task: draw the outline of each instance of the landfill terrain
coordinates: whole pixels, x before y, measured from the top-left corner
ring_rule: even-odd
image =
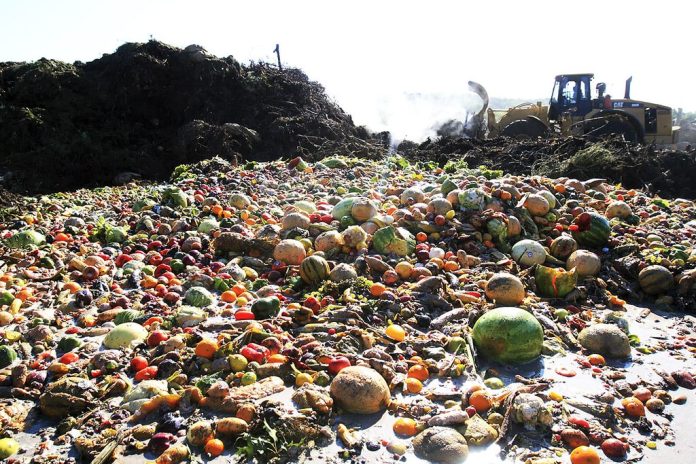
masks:
[[[694,151],[631,144],[619,138],[475,139],[460,135],[394,145],[388,135],[360,127],[301,71],[214,57],[195,45],[182,50],[155,41],[128,45],[91,63],[0,63],[0,458],[9,463],[44,463],[403,462],[567,464],[690,462],[696,449],[690,436],[696,385],[696,203]]]

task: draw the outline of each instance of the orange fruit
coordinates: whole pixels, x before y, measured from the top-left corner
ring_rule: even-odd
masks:
[[[405,330],[400,325],[392,324],[387,327],[385,332],[387,336],[396,341],[400,342],[404,340],[406,336]]]
[[[621,402],[627,415],[631,417],[638,417],[645,416],[645,408],[642,402],[638,398],[634,397],[627,397],[629,398],[624,398]]]
[[[63,288],[67,289],[72,295],[81,289],[81,285],[76,282],[70,281],[65,284]]]
[[[460,266],[459,265],[456,261],[446,261],[444,267],[446,271],[450,272],[458,270]]]
[[[641,388],[637,388],[637,389],[633,391],[633,396],[639,400],[643,403],[647,402],[652,396],[652,392],[647,388],[643,387]]]
[[[243,285],[239,284],[236,284],[232,287],[232,290],[238,297],[247,291],[245,287]]]
[[[203,339],[196,345],[195,352],[196,356],[205,357],[203,358],[212,359],[219,347],[217,341],[210,339]]]
[[[492,401],[488,393],[484,390],[477,390],[472,393],[469,398],[469,405],[475,408],[477,412],[482,413],[488,411],[492,406]]]
[[[217,439],[210,439],[205,445],[205,452],[211,456],[216,457],[222,454],[224,450],[224,444],[221,440]]]
[[[588,362],[593,365],[598,366],[604,366],[606,363],[605,358],[601,355],[597,354],[593,354],[589,356],[588,357]]]
[[[370,292],[372,296],[378,297],[382,295],[386,290],[386,286],[384,284],[380,283],[374,283],[370,288]]]
[[[422,382],[416,378],[410,377],[408,378],[407,378],[405,382],[407,389],[409,393],[418,393],[422,390],[423,386]]]
[[[231,290],[227,290],[221,294],[221,300],[224,302],[229,303],[233,303],[237,300],[237,296],[238,296],[235,292]]]
[[[278,353],[270,355],[267,359],[267,363],[286,363],[289,359],[284,355]]]
[[[411,367],[408,372],[408,377],[417,379],[422,382],[426,381],[429,377],[429,373],[426,367],[422,365],[418,364]]]
[[[572,451],[570,456],[571,464],[600,464],[601,460],[597,451],[593,448],[586,446],[579,446]]]
[[[416,435],[418,432],[418,426],[415,420],[410,418],[405,418],[401,417],[396,420],[393,425],[393,430],[395,434],[408,437]]]

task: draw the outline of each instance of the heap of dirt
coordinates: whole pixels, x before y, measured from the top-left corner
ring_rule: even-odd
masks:
[[[614,183],[619,183],[628,188],[645,188],[653,193],[666,197],[696,198],[696,185],[693,181],[693,174],[696,170],[696,150],[683,151],[668,149],[659,149],[654,146],[630,143],[618,138],[612,138],[597,142],[582,138],[519,140],[500,138],[485,140],[462,138],[443,137],[433,141],[428,140],[420,144],[405,142],[396,149],[412,161],[435,162],[441,167],[453,162],[464,162],[471,167],[483,166],[517,175],[543,175],[551,177],[570,177],[585,180],[592,178],[604,178]]]
[[[91,62],[71,64],[45,59],[30,63],[0,63],[0,171],[8,188],[14,191],[36,193],[108,184],[137,175],[154,179],[167,178],[175,166],[219,155],[231,161],[247,158],[265,160],[307,152],[328,141],[354,141],[367,136],[365,129],[356,128],[350,117],[327,97],[323,88],[297,69],[280,70],[265,64],[242,65],[232,57],[216,58],[197,45],[182,50],[156,41],[145,43],[126,43],[113,53]]]
[[[241,64],[232,57],[216,58],[195,44],[182,50],[153,40],[147,43],[129,43],[93,62],[69,64],[44,58],[32,63],[0,63],[0,183],[8,190],[21,193],[40,193],[122,183],[137,177],[156,180],[167,179],[176,166],[219,156],[233,164],[242,160],[268,160],[298,156],[313,162],[335,154],[373,159],[390,155],[390,133],[371,134],[363,127],[356,127],[350,116],[327,97],[323,87],[297,69],[279,69],[262,63]],[[442,167],[449,162],[466,162],[470,167],[485,166],[518,175],[568,176],[583,179],[602,177],[630,188],[643,187],[662,196],[696,197],[696,185],[690,175],[696,171],[695,152],[662,150],[614,139],[598,143],[578,138],[539,140],[490,139],[481,140],[462,137],[444,136],[418,144],[406,141],[397,150],[410,160],[434,162]]]

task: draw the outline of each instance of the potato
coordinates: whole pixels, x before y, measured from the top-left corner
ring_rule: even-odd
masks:
[[[212,427],[210,422],[206,421],[200,421],[193,424],[188,428],[186,436],[188,442],[193,446],[203,446],[208,440],[214,436]]]
[[[389,405],[391,400],[388,386],[385,380],[378,372],[370,368],[362,366],[351,366],[343,369],[338,373],[332,382],[330,388],[331,395],[339,406],[347,412],[359,414],[372,414],[381,411]]]
[[[242,419],[235,417],[225,417],[217,420],[215,424],[217,436],[226,437],[242,434],[248,430],[248,426],[247,422]]]

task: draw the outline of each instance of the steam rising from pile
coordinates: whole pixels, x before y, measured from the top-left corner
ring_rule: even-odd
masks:
[[[390,131],[393,143],[406,139],[417,142],[443,135],[442,129],[446,130],[448,135],[460,135],[466,122],[481,109],[482,103],[480,98],[475,94],[466,90],[461,93],[419,93],[411,92],[376,94],[371,95],[363,93],[348,100],[340,100],[345,110],[352,115],[356,124],[364,125],[373,132]]]

